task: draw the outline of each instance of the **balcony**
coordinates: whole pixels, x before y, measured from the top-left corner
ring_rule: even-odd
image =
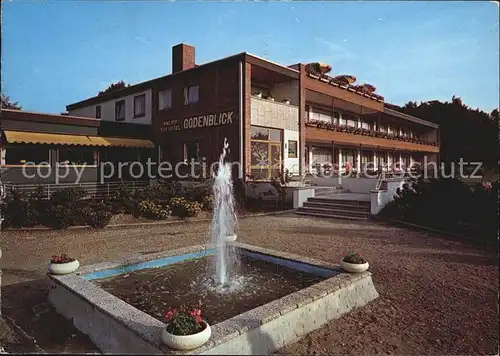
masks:
[[[309,120],[306,124],[306,139],[314,141],[332,141],[346,144],[368,146],[407,150],[425,152],[439,152],[439,144],[437,141],[427,140],[420,137],[405,137],[392,133],[383,132],[357,127],[351,127],[343,125],[339,125],[321,121]]]
[[[274,101],[267,99],[260,98],[256,96],[252,96],[251,101],[251,125],[283,129],[286,130],[299,131],[299,107],[295,105]]]

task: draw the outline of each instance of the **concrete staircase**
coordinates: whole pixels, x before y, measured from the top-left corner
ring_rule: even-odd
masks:
[[[305,202],[303,206],[298,209],[296,213],[302,215],[337,218],[355,220],[366,220],[370,218],[370,201],[346,200],[331,198],[316,197],[312,198],[308,198],[307,202]]]

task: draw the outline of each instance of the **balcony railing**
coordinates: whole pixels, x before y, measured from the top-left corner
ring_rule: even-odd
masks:
[[[439,143],[430,141],[417,137],[403,137],[395,133],[390,133],[378,131],[370,129],[349,126],[336,124],[322,121],[314,120],[309,120],[306,124],[306,126],[329,130],[334,131],[367,136],[386,139],[408,142],[419,144],[434,146],[439,146]]]

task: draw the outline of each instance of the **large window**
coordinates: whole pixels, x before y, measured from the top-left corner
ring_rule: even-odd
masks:
[[[145,111],[146,99],[145,94],[143,94],[134,97],[134,118],[136,118],[145,116]]]
[[[32,164],[36,165],[45,164],[50,164],[50,151],[48,146],[25,145],[27,146],[10,146],[5,149],[5,165],[17,165]]]
[[[115,103],[115,121],[124,121],[125,119],[125,100],[120,100]]]
[[[87,147],[60,147],[58,150],[58,157],[57,162],[62,165],[97,165],[97,152],[95,148]]]
[[[192,160],[197,161],[199,160],[199,143],[197,142],[191,141],[193,142],[188,142],[184,144],[184,161],[191,162]]]
[[[199,86],[189,86],[184,89],[184,101],[185,105],[198,102],[199,98]]]
[[[95,115],[96,119],[100,119],[101,117],[101,105],[97,105],[95,109],[96,109]]]
[[[264,179],[264,180],[279,176],[281,174],[282,166],[282,131],[280,130],[253,126],[251,128],[251,174],[257,179]]]
[[[163,110],[168,109],[172,107],[172,90],[170,89],[166,89],[160,92],[159,93],[159,110]]]

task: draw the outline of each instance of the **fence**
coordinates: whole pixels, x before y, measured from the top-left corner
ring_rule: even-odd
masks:
[[[148,181],[116,181],[118,182],[96,183],[81,183],[77,184],[73,183],[57,184],[47,184],[31,185],[25,184],[13,185],[5,184],[4,186],[5,192],[7,197],[12,195],[12,190],[14,189],[21,192],[25,196],[39,188],[42,188],[46,199],[50,199],[51,196],[55,191],[67,188],[75,187],[79,187],[84,189],[90,197],[102,199],[111,196],[121,187],[125,187],[134,191],[138,189],[142,189],[152,184]]]

